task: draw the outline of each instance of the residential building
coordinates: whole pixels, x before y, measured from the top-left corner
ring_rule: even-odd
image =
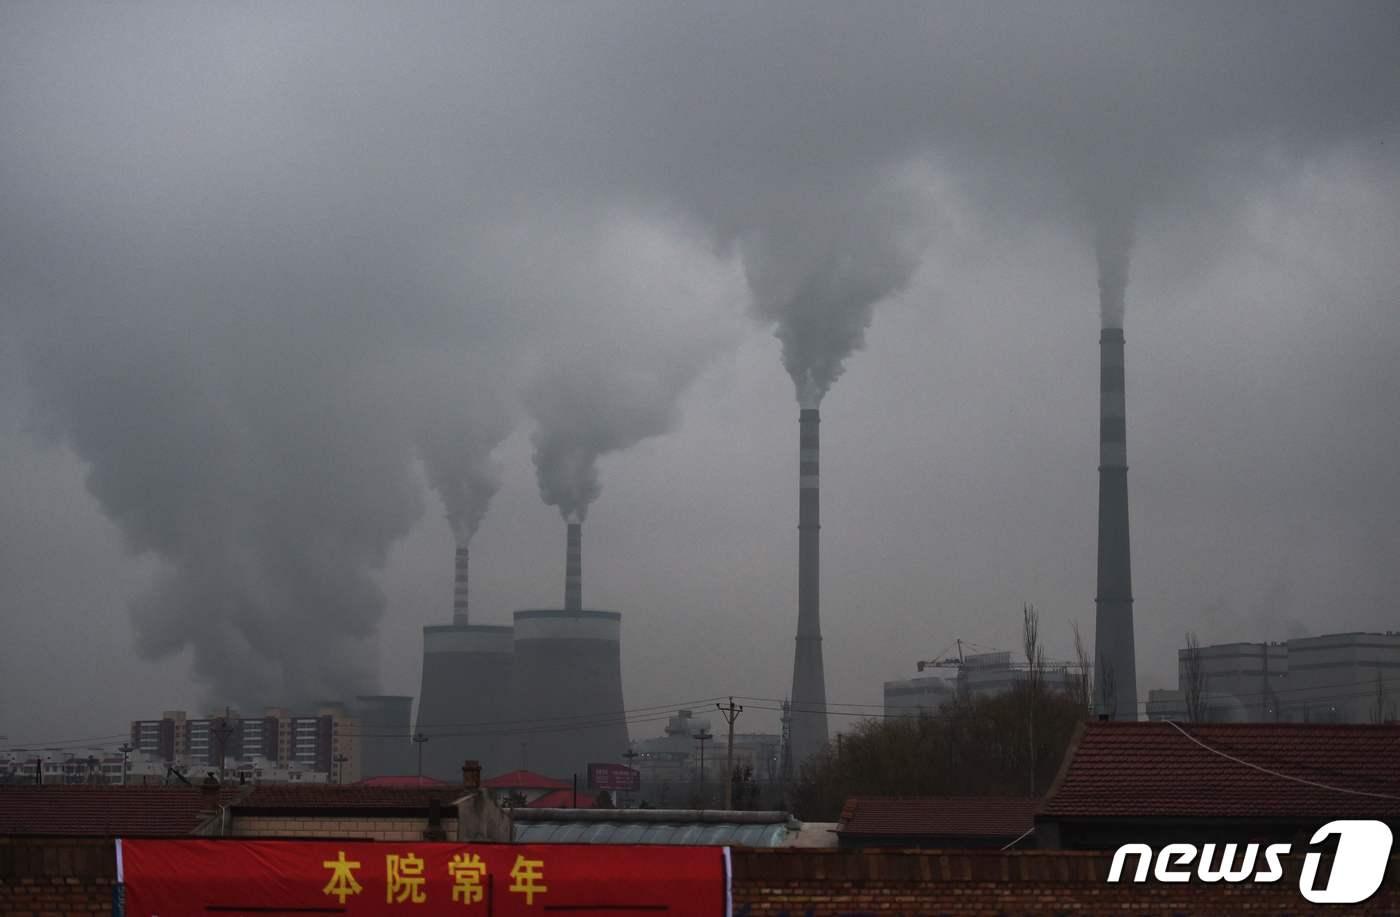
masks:
[[[836,831],[841,848],[893,847],[906,849],[923,848],[983,848],[1004,849],[1032,834],[1035,812],[1041,800],[1029,797],[852,797],[845,802]]]
[[[1400,832],[1400,769],[1396,769],[1395,750],[1400,747],[1400,725],[1254,723],[1088,722],[1076,731],[1057,779],[1035,818],[1036,845],[1043,848],[1105,850],[1130,842],[1158,846],[1174,842],[1288,842],[1304,848],[1319,826],[1334,819],[1376,819]]]
[[[131,744],[141,752],[179,770],[201,774],[211,770],[246,778],[255,773],[264,781],[321,782],[354,783],[360,776],[359,726],[343,704],[327,702],[312,712],[295,714],[284,708],[269,707],[259,716],[246,717],[233,710],[194,719],[181,710],[165,711],[159,720],[138,720],[131,723]],[[312,773],[326,776],[312,779]]]

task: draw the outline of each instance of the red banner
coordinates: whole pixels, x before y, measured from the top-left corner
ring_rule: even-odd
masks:
[[[249,841],[209,840],[118,840],[119,879],[124,885],[125,914],[131,917],[169,917],[212,914],[487,915],[541,915],[548,910],[604,914],[643,910],[712,917],[725,914],[728,891],[723,847],[572,845],[520,845],[418,842]]]

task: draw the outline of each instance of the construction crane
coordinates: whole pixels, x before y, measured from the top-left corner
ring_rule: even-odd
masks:
[[[967,664],[963,649],[964,643],[963,639],[955,639],[957,656],[945,656],[941,653],[934,659],[917,661],[918,672],[922,672],[929,668],[961,668]],[[1076,661],[1043,660],[1038,667],[1042,670],[1079,670],[1082,664]],[[1024,671],[1032,668],[1028,661],[1008,661],[1004,666],[1012,670]],[[968,641],[968,645],[980,649],[989,649]],[[1006,652],[1008,651],[992,649],[993,652]]]

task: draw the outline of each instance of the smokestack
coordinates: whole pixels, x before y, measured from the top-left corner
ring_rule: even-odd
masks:
[[[819,514],[820,504],[819,471],[819,411],[815,408],[804,408],[800,410],[798,606],[798,618],[792,686],[790,741],[793,765],[799,766],[807,757],[823,748],[828,740],[825,685],[820,626]]]
[[[468,604],[468,576],[469,554],[467,545],[460,545],[456,548],[455,563],[455,572],[453,606],[453,624],[459,626],[464,626],[469,623]]]
[[[1131,576],[1125,423],[1124,333],[1120,327],[1104,327],[1101,338],[1101,431],[1100,438],[1098,548],[1096,611],[1096,698],[1099,713],[1117,720],[1137,720],[1137,708],[1133,606]]]
[[[581,523],[572,517],[567,524],[566,572],[564,600],[564,610],[577,611],[582,609]]]

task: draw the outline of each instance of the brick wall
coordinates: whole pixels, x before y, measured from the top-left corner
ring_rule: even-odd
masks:
[[[69,915],[108,915],[112,914],[115,880],[115,858],[113,841],[106,838],[36,838],[0,837],[0,913],[12,917],[65,917]]]
[[[781,849],[733,851],[735,917],[834,917],[838,915],[1003,915],[1133,913],[1183,915],[1337,912],[1339,908],[1308,904],[1296,890],[1301,857],[1284,857],[1285,878],[1274,884],[1207,884],[1196,881],[1180,884],[1107,885],[1111,854],[1092,852],[1026,851],[858,851]],[[1348,913],[1400,914],[1400,857],[1392,859],[1386,882],[1372,898]]]
[[[1183,915],[1336,913],[1345,909],[1309,905],[1297,894],[1298,859],[1285,858],[1286,878],[1272,885],[1183,884],[1106,885],[1109,855],[1083,852],[911,851],[735,850],[733,854],[735,917],[833,917],[837,915],[1005,915],[1133,913]],[[0,838],[0,914],[16,917],[111,914],[115,875],[113,841],[105,838]],[[1347,913],[1400,914],[1400,857],[1392,860],[1386,884],[1369,901]]]

